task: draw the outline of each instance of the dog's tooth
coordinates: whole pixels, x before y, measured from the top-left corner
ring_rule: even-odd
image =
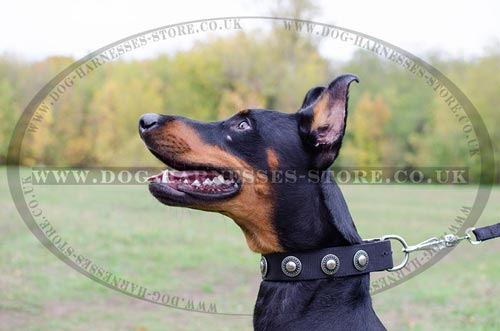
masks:
[[[189,184],[189,182],[186,178],[183,182],[185,184]]]
[[[192,184],[192,186],[197,186],[197,187],[201,186],[200,182],[196,179]]]
[[[224,179],[223,175],[218,175],[216,178],[218,179],[220,183],[224,183]]]
[[[215,177],[212,182],[216,185],[219,185],[223,183],[223,179],[222,182],[219,177],[221,177],[219,176],[217,177]]]
[[[162,178],[161,177],[157,177],[155,180],[156,183],[161,183],[162,182]]]
[[[203,185],[212,185],[212,181],[210,179],[206,178],[203,182]]]
[[[169,181],[169,174],[168,170],[164,170],[166,171],[163,171],[161,178],[161,182],[166,183],[170,182]]]
[[[238,183],[234,183],[234,187],[237,188],[238,188],[239,184],[238,186]]]
[[[231,184],[231,180],[228,179],[224,181],[224,184],[229,185]]]

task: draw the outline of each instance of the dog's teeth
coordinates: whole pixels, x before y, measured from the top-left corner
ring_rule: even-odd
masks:
[[[200,182],[197,180],[195,180],[192,184],[192,186],[197,186],[197,187],[201,186]]]
[[[203,185],[211,185],[212,183],[212,181],[211,180],[207,178],[207,180],[206,178],[203,182]]]
[[[158,177],[155,179],[156,184],[157,183],[161,183],[162,182],[162,178]]]
[[[231,184],[231,180],[228,179],[224,181],[224,184],[229,185]]]
[[[169,175],[168,170],[164,170],[166,171],[163,171],[161,178],[161,182],[166,183],[170,182],[169,181]]]
[[[224,179],[223,175],[219,175],[216,177],[220,183],[224,183]]]
[[[238,188],[239,184],[238,186],[238,183],[234,183],[234,187],[237,188]]]
[[[189,182],[186,178],[183,182],[185,184],[189,184]]]
[[[220,176],[214,178],[213,181],[213,182],[215,185],[219,185],[223,183],[224,181],[222,177],[222,180],[219,178],[223,176],[218,175]]]

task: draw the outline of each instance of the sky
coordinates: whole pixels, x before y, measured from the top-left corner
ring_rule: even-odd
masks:
[[[80,58],[92,51],[117,40],[142,31],[174,23],[203,18],[251,15],[270,15],[269,1],[260,0],[178,1],[123,1],[88,0],[84,1],[50,0],[18,0],[4,2],[0,15],[0,54],[5,53],[27,60],[39,60],[52,55],[62,55]],[[469,57],[480,55],[488,48],[500,48],[500,2],[492,0],[458,1],[416,1],[412,3],[405,1],[318,1],[322,9],[313,19],[321,22],[333,24],[371,35],[396,45],[418,56],[424,57],[430,52],[437,52],[446,56]],[[147,55],[153,55],[160,50],[151,49]],[[181,42],[170,47],[183,47]]]

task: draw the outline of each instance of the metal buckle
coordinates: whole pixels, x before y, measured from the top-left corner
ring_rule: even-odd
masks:
[[[381,240],[385,240],[389,239],[389,240],[393,239],[399,241],[403,247],[402,251],[403,251],[405,255],[404,256],[403,261],[398,265],[392,268],[387,269],[387,271],[392,272],[400,270],[404,268],[407,264],[409,260],[410,251],[407,251],[408,245],[405,240],[401,237],[397,235],[386,235],[379,239]]]

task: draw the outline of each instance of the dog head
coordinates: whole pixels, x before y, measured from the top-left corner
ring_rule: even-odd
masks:
[[[325,87],[315,87],[308,92],[299,111],[293,114],[261,109],[249,109],[241,110],[226,120],[215,122],[201,122],[178,116],[146,114],[139,119],[139,133],[148,149],[159,159],[172,169],[149,178],[149,188],[154,197],[164,204],[218,212],[232,218],[243,230],[249,246],[254,251],[264,253],[284,251],[295,245],[303,245],[286,236],[283,226],[297,226],[299,233],[302,225],[293,224],[293,211],[306,200],[315,199],[316,185],[303,184],[311,171],[321,171],[327,169],[338,156],[345,130],[347,114],[347,97],[350,83],[358,78],[353,75],[342,75]],[[282,224],[285,216],[289,224]]]

